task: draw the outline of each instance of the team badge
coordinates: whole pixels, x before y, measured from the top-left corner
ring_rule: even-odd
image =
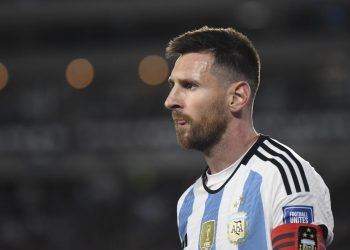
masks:
[[[228,225],[228,238],[231,243],[236,244],[236,245],[241,243],[244,242],[247,237],[248,233],[247,213],[243,211],[240,211],[233,214],[230,221]]]
[[[211,250],[213,246],[214,240],[215,224],[215,220],[209,220],[202,224],[201,235],[201,250]]]
[[[298,249],[301,250],[317,250],[317,233],[315,228],[309,227],[304,227],[304,226],[299,228],[298,237]]]

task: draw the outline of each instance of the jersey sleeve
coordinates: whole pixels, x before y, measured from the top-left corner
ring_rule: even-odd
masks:
[[[300,191],[299,188],[295,188],[292,178],[289,181],[291,191],[287,193],[285,188],[286,182],[277,172],[274,178],[275,185],[272,186],[272,198],[271,202],[272,206],[272,229],[275,229],[283,225],[288,225],[284,227],[289,228],[296,226],[288,224],[297,224],[303,226],[310,224],[320,226],[306,230],[321,230],[325,247],[331,244],[333,237],[333,231],[334,223],[331,208],[331,203],[329,190],[321,177],[309,163],[303,160],[300,160],[304,173],[304,183],[299,175],[300,185],[303,185]],[[308,234],[306,233],[301,233],[301,237]],[[295,229],[297,234],[297,229]]]

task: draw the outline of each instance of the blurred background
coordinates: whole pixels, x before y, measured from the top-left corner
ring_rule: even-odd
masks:
[[[184,151],[178,147],[169,113],[163,106],[168,90],[167,78],[173,63],[164,59],[164,48],[169,39],[186,31],[207,25],[214,26],[233,27],[248,35],[260,52],[262,63],[262,81],[255,107],[255,125],[259,132],[270,135],[293,148],[316,168],[330,188],[335,219],[335,242],[329,249],[340,250],[349,249],[349,193],[350,113],[350,4],[347,0],[260,1],[250,0],[192,1],[130,0],[1,0],[0,7],[0,248],[6,250],[49,250],[180,249],[176,225],[176,203],[179,196],[205,170],[205,163],[200,153]]]

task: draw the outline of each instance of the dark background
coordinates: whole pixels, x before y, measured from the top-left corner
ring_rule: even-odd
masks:
[[[16,250],[169,249],[179,249],[176,222],[176,202],[181,193],[201,174],[205,164],[200,153],[184,151],[177,146],[173,126],[168,111],[162,106],[169,90],[166,84],[151,86],[144,84],[138,74],[139,63],[147,55],[164,56],[164,48],[168,40],[181,33],[204,25],[236,28],[249,36],[260,52],[262,63],[262,81],[255,106],[255,126],[259,132],[270,135],[293,148],[316,168],[330,188],[335,219],[335,242],[329,249],[344,250],[349,248],[349,212],[350,173],[348,161],[350,150],[350,37],[350,4],[347,0],[259,1],[227,0],[222,1],[198,0],[186,1],[142,0],[0,0],[0,62],[7,67],[9,78],[7,86],[0,92],[0,249]],[[93,64],[95,74],[92,82],[86,89],[78,90],[68,85],[65,75],[66,64],[77,58],[86,58]]]

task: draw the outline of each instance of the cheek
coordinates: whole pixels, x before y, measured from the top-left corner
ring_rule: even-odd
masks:
[[[188,95],[186,99],[184,113],[185,113],[191,117],[191,119],[196,120],[202,115],[200,114],[206,111],[208,103],[206,100],[206,98],[198,95]]]
[[[193,121],[198,122],[207,122],[211,121],[220,120],[225,117],[226,117],[227,114],[224,105],[223,101],[219,100],[214,101],[212,100],[208,100],[207,102],[203,103],[197,107],[196,106],[196,110],[193,110],[191,117]]]
[[[201,120],[205,116],[211,116],[213,112],[225,112],[225,96],[222,94],[212,90],[202,89],[192,93],[188,93],[186,100],[186,109],[185,113],[189,115],[193,121],[197,121]]]

